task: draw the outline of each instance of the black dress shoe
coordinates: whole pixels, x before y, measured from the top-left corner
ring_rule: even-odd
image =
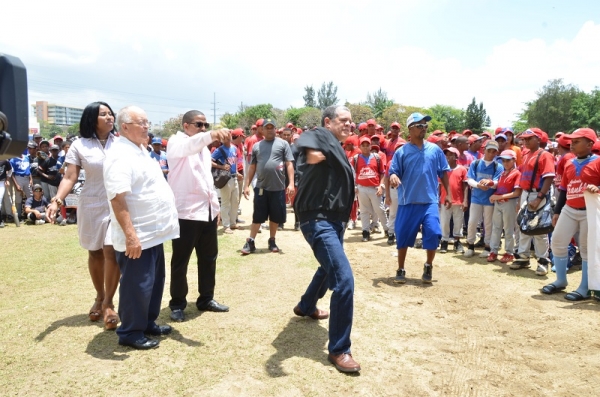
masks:
[[[224,312],[228,312],[229,311],[229,307],[218,303],[217,301],[213,300],[212,299],[209,303],[204,306],[197,306],[200,311]]]
[[[154,348],[158,346],[160,341],[152,339],[144,337],[144,338],[138,340],[134,342],[123,342],[119,341],[119,344],[125,346],[129,346],[136,349],[141,350],[146,350]]]
[[[183,322],[185,319],[184,311],[181,309],[176,309],[171,311],[170,318],[174,321],[179,322]]]
[[[146,330],[145,333],[150,335],[157,336],[167,335],[171,333],[173,328],[169,325],[164,325],[160,326],[156,325],[152,329]]]

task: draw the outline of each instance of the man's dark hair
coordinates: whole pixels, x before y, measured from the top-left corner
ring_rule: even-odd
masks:
[[[293,131],[289,128],[285,128],[281,131],[284,132],[289,131],[290,133]]]
[[[182,122],[182,127],[184,123],[191,124],[196,116],[202,116],[205,114],[197,110],[192,110],[187,112],[183,115]]]
[[[100,106],[106,106],[113,115],[113,117],[116,117],[115,113],[109,105],[104,102],[98,101],[87,105],[82,114],[80,122],[80,136],[84,138],[96,138],[96,129],[97,125]],[[110,133],[114,133],[114,129]]]
[[[329,118],[330,120],[334,120],[338,115],[338,109],[341,109],[345,111],[350,111],[346,106],[338,105],[331,105],[324,110],[322,115],[321,126],[325,128],[325,118]]]

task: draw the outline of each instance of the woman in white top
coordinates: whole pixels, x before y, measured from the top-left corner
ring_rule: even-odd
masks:
[[[93,284],[96,291],[96,300],[89,313],[90,321],[99,321],[102,315],[106,329],[115,330],[120,319],[114,309],[113,299],[118,285],[120,274],[110,236],[107,232],[110,219],[110,212],[103,177],[103,166],[106,153],[115,141],[114,128],[114,113],[108,104],[103,102],[93,102],[84,109],[80,124],[80,139],[75,140],[67,154],[65,160],[69,165],[61,182],[56,196],[51,199],[49,215],[54,222],[56,212],[77,181],[81,169],[85,170],[86,180],[79,197],[77,210],[80,245],[89,252],[88,265]]]

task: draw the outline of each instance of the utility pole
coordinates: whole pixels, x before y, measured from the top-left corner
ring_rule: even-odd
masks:
[[[216,97],[216,93],[214,93],[213,102],[212,101],[213,107],[213,126],[216,125],[216,109],[217,111],[216,104],[217,106]]]

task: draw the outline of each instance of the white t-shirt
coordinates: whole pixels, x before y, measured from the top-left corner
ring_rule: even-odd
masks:
[[[104,164],[104,183],[108,200],[112,200],[117,194],[126,193],[125,198],[132,223],[143,250],[160,244],[166,241],[179,237],[179,226],[174,197],[172,191],[159,168],[144,147],[136,145],[122,136],[107,154]],[[115,251],[122,252],[126,251],[126,241],[124,233],[115,216],[111,204],[110,208],[112,240]]]

